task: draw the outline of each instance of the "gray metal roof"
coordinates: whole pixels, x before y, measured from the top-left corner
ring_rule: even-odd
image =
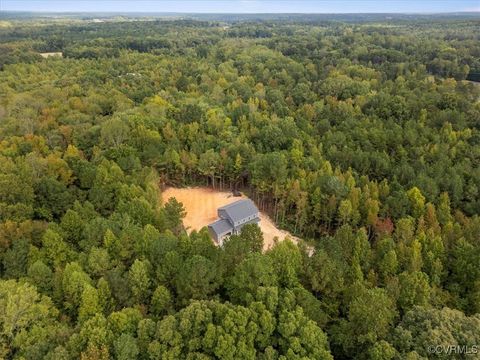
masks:
[[[237,222],[246,218],[250,216],[258,213],[258,209],[255,205],[252,200],[248,199],[243,199],[222,207],[218,210],[224,210],[233,222]]]
[[[208,226],[218,235],[222,235],[228,232],[233,230],[233,227],[228,220],[220,219],[214,222],[209,225]]]

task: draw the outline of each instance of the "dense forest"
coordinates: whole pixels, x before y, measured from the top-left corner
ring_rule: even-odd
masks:
[[[376,360],[478,358],[480,345],[480,86],[472,81],[480,76],[480,21],[476,18],[364,18],[360,21],[322,18],[245,20],[207,19],[160,20],[108,19],[44,19],[0,17],[0,359],[279,359],[372,359]],[[262,233],[256,225],[246,226],[241,234],[232,236],[222,248],[214,245],[206,229],[188,235],[181,223],[186,211],[177,200],[161,201],[161,187],[167,185],[183,186],[199,185],[246,191],[276,223],[304,240],[298,246],[287,240],[262,253]],[[446,348],[456,345],[477,353],[447,353]],[[63,56],[41,57],[50,52],[61,52]]]

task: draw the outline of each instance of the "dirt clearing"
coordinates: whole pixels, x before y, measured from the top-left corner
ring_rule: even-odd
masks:
[[[40,53],[40,54],[43,58],[56,57],[61,57],[59,58],[63,57],[63,53],[61,52],[49,52],[45,53]]]
[[[169,187],[162,192],[162,199],[164,202],[173,197],[183,204],[187,214],[183,221],[188,233],[194,230],[199,230],[217,219],[217,209],[222,206],[232,203],[240,199],[242,197],[234,197],[231,192],[224,192],[202,187],[186,188],[177,188]],[[260,212],[260,221],[259,226],[264,234],[264,250],[271,248],[274,243],[274,238],[277,237],[280,241],[284,240],[287,236],[296,243],[298,239],[286,231],[278,229],[270,218],[262,212]],[[247,198],[243,195],[242,198]]]

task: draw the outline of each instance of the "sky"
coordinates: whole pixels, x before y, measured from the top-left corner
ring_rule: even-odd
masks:
[[[54,12],[161,12],[200,13],[434,13],[472,11],[480,12],[480,0],[335,0],[203,0],[73,0],[0,0],[0,11],[31,11]]]

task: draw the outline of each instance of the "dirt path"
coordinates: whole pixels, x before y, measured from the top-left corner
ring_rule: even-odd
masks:
[[[195,230],[199,230],[217,219],[217,209],[220,207],[236,201],[240,199],[239,197],[233,197],[231,192],[224,192],[202,187],[186,188],[177,188],[169,187],[162,192],[162,199],[164,202],[173,197],[183,204],[187,213],[184,219],[184,224],[188,232]],[[284,240],[287,236],[296,243],[298,239],[286,231],[277,228],[272,220],[265,214],[261,212],[259,225],[264,235],[264,249],[266,250],[272,247],[274,243],[274,238],[277,237],[280,241]]]

